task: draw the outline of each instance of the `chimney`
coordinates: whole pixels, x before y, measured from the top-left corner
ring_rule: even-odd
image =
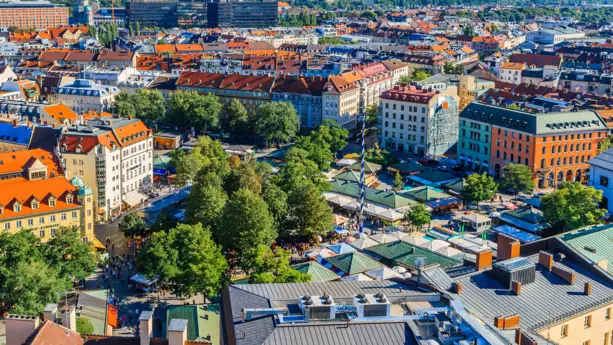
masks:
[[[478,253],[476,253],[476,265],[477,271],[479,271],[486,268],[491,266],[492,264],[492,250],[486,250]]]
[[[139,318],[140,324],[140,345],[149,345],[152,334],[152,329],[153,325],[152,320],[153,311],[142,311],[142,312]]]
[[[62,326],[76,332],[76,308],[73,306],[66,306],[62,308]]]
[[[187,325],[188,321],[184,319],[172,319],[169,325],[167,330],[168,338],[168,345],[183,345],[187,339]]]
[[[10,122],[12,122],[13,128],[16,128],[18,124],[18,120],[14,119]]]
[[[538,345],[538,342],[533,338],[529,335],[522,331],[521,329],[517,328],[515,332],[515,343],[518,345]]]
[[[504,329],[515,329],[519,327],[520,323],[520,315],[516,313],[511,315],[504,318]]]
[[[517,328],[515,331],[515,342],[517,345],[521,345],[522,336],[522,332],[521,329]]]
[[[505,321],[504,317],[500,316],[496,316],[494,319],[494,326],[499,329],[504,329],[504,325]]]
[[[591,284],[590,282],[586,282],[584,285],[584,294],[589,296],[590,294],[591,296]]]
[[[520,282],[513,280],[511,286],[511,291],[516,295],[520,295],[522,285],[521,282]]]
[[[552,267],[552,273],[556,275],[565,281],[572,285],[574,284],[575,276],[575,272],[562,266],[558,264],[554,264]]]
[[[459,282],[454,282],[453,285],[453,290],[456,292],[454,293],[461,294],[462,292],[462,284]]]
[[[497,257],[499,261],[510,259],[520,256],[520,242],[513,238],[505,234],[499,233],[497,238],[498,246],[497,253]]]
[[[48,321],[53,322],[55,323],[56,319],[58,305],[56,304],[48,304],[43,312],[44,321]]]
[[[39,319],[37,316],[23,315],[10,314],[5,318],[6,338],[6,345],[21,345],[25,343],[28,337],[30,337],[37,329],[39,325]]]
[[[553,270],[552,269],[553,263],[553,255],[549,253],[540,250],[539,254],[538,263],[544,267],[549,271]]]

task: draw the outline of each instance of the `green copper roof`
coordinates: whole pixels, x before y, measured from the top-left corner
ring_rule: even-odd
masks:
[[[348,181],[355,182],[359,182],[360,180],[360,175],[352,170],[348,170],[338,174],[333,177],[334,179]]]
[[[378,164],[372,163],[367,161],[366,160],[364,169],[365,173],[372,173],[376,172],[380,170],[382,166]],[[350,166],[350,169],[356,171],[361,171],[361,162],[356,162]]]
[[[311,282],[324,282],[336,280],[340,279],[339,275],[325,267],[319,263],[315,261],[311,261],[293,266],[291,268],[298,271],[302,273],[307,273],[311,275]]]
[[[204,341],[209,342],[213,345],[220,345],[220,308],[218,304],[209,304],[205,305],[191,305],[169,306],[167,312],[167,321],[169,324],[172,319],[183,319],[188,320],[187,327],[187,339],[194,341]]]
[[[381,257],[414,269],[414,262],[417,257],[424,257],[426,266],[438,264],[444,269],[462,264],[459,260],[450,258],[438,253],[400,241],[388,243],[368,248],[365,250]]]
[[[530,223],[537,224],[545,221],[543,215],[541,211],[530,206],[526,206],[510,211],[506,211],[505,213],[511,216],[525,221]]]
[[[389,191],[378,190],[371,188],[366,188],[365,193],[365,199],[368,201],[380,204],[392,208],[397,208],[409,206],[417,203],[416,201],[411,199],[407,196],[402,194]],[[337,180],[331,181],[331,187],[330,191],[333,192],[348,195],[354,197],[359,197],[359,185],[353,182]]]
[[[613,274],[613,247],[612,243],[613,239],[613,225],[609,224],[587,228],[586,228],[562,235],[559,237],[574,249],[582,254],[586,257],[594,262],[598,262],[604,260],[608,260],[607,271],[611,274]]]
[[[361,253],[357,252],[353,252],[345,254],[327,258],[326,261],[331,264],[338,269],[342,271],[346,274],[352,275],[365,272],[370,270],[384,266],[381,262],[375,260]]]
[[[443,185],[445,187],[449,189],[459,193],[463,190],[465,181],[465,179],[460,179],[462,180],[459,180],[447,183]]]
[[[419,201],[424,202],[429,202],[438,200],[443,199],[447,199],[452,197],[451,195],[438,191],[431,187],[424,186],[422,187],[418,187],[402,193],[412,198]]]
[[[79,188],[85,186],[85,185],[84,181],[80,178],[76,176],[69,181],[75,187]]]

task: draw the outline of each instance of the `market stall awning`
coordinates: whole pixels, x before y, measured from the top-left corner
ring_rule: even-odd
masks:
[[[148,198],[143,194],[137,192],[125,198],[124,201],[126,203],[132,207],[133,207],[139,204]]]

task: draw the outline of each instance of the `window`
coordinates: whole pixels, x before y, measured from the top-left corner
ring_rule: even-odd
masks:
[[[10,230],[11,226],[10,222],[6,222],[4,225],[4,230]]]
[[[16,223],[16,228],[18,229],[22,228],[22,220],[17,220]]]
[[[542,153],[543,155],[546,154],[546,149],[544,146],[542,149]]]
[[[53,207],[56,206],[56,202],[54,198],[50,198],[49,201],[49,206]]]
[[[586,329],[591,327],[592,323],[592,317],[591,315],[584,317],[584,328]]]
[[[562,325],[561,330],[561,337],[563,338],[568,336],[568,325]]]
[[[611,308],[607,308],[606,311],[605,319],[608,320],[612,319],[611,318],[611,310],[612,312]]]
[[[56,215],[50,215],[50,222],[55,222],[56,220]]]
[[[55,236],[56,232],[56,230],[55,229],[51,229],[50,232],[50,236]]]
[[[60,220],[65,221],[67,219],[67,215],[66,213],[62,213],[61,215],[60,213]]]
[[[39,233],[39,237],[44,238],[45,236],[45,230],[40,230]]]
[[[44,224],[45,222],[45,218],[46,217],[42,216],[40,217],[39,218],[39,224]]]
[[[72,219],[76,219],[77,217],[77,212],[75,211],[74,210],[71,214]]]
[[[28,220],[27,218],[27,225],[29,226],[33,226],[34,221],[33,218],[29,218]]]
[[[32,201],[31,206],[31,208],[35,210],[38,209],[38,202],[36,201]]]

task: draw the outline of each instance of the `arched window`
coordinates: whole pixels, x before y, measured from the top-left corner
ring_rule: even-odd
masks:
[[[541,168],[545,168],[545,159],[543,159],[545,158],[541,159],[541,164],[540,162]]]
[[[564,152],[568,152],[568,146],[566,145],[564,145]]]
[[[554,158],[551,158],[550,162],[550,166],[554,166]]]

